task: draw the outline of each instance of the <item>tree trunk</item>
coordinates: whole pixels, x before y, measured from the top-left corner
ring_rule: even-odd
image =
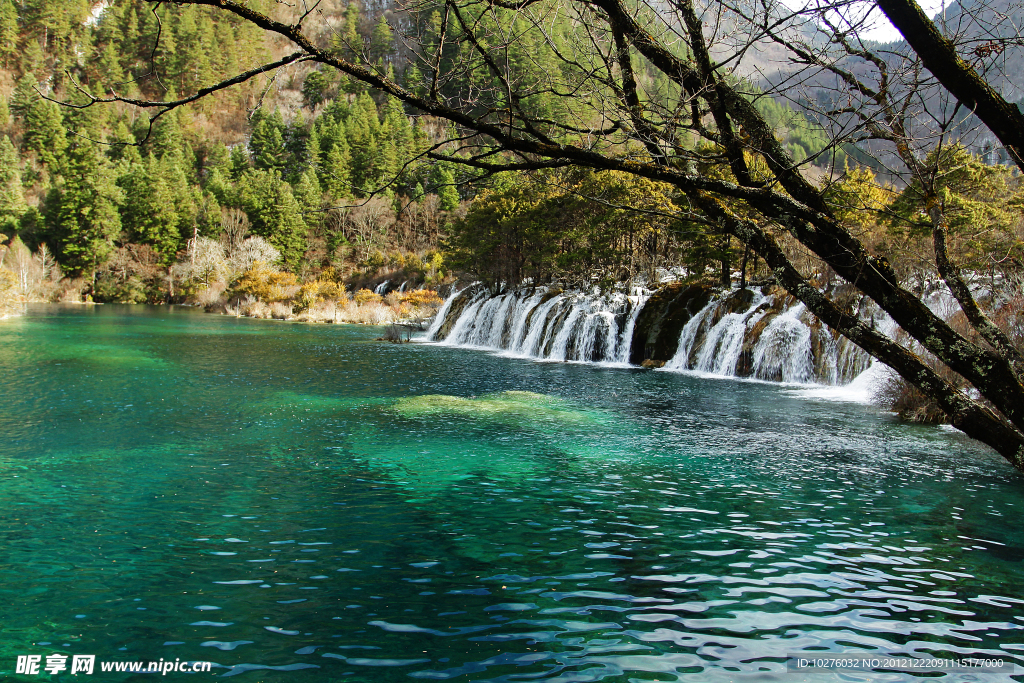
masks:
[[[731,256],[729,251],[731,242],[731,236],[727,234],[723,239],[720,248],[721,252],[720,271],[720,284],[723,289],[731,289]]]
[[[971,111],[986,124],[1003,144],[1018,167],[1024,172],[1024,116],[1016,105],[1009,103],[981,78],[975,70],[957,54],[956,46],[942,35],[924,13],[914,0],[877,0],[877,4],[921,59],[923,64],[961,104]]]

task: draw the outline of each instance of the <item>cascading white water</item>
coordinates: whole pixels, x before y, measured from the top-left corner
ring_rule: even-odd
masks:
[[[615,355],[615,361],[621,363],[628,363],[630,359],[632,340],[638,316],[643,309],[649,297],[649,293],[643,290],[638,290],[635,296],[631,296],[627,299],[631,309],[627,323],[623,331],[618,340],[617,351]]]
[[[713,300],[689,319],[681,331],[676,354],[663,366],[665,370],[685,370],[690,369],[689,357],[696,343],[699,334],[706,325],[706,318],[719,304],[718,300]]]
[[[509,349],[520,351],[523,347],[525,343],[525,339],[529,331],[527,323],[531,320],[530,313],[544,300],[544,293],[540,292],[526,299],[520,300],[515,313],[514,324],[510,334]]]
[[[387,289],[387,285],[389,284],[390,280],[386,280],[381,283],[375,287],[374,292],[375,293],[382,296],[386,293]]]
[[[445,340],[450,339],[454,340],[462,338],[471,334],[476,325],[476,316],[478,311],[487,300],[485,292],[480,292],[471,298],[470,302],[456,320]]]
[[[481,293],[463,307],[448,332],[441,338],[442,321],[452,315],[452,303],[458,295],[454,295],[446,301],[425,338],[449,345],[483,348],[500,351],[509,355],[549,360],[595,362],[623,362],[628,358],[632,329],[636,314],[631,299],[621,295],[602,296],[530,290],[526,291],[513,291],[493,297]]]
[[[802,317],[806,309],[802,303],[784,311],[770,322],[759,337],[753,351],[753,376],[759,379],[797,383],[807,383],[814,379],[814,361],[811,344],[812,330]],[[829,373],[829,376],[820,378],[826,383],[835,383],[834,373]]]
[[[737,290],[713,299],[683,326],[675,355],[663,367],[670,371],[695,371],[728,377],[739,376],[790,383],[842,384],[850,381],[867,368],[870,362],[866,354],[846,339],[838,339],[809,313],[804,305],[753,290],[741,296]]]
[[[435,316],[431,324],[423,338],[428,340],[433,339],[444,322],[452,305],[464,290],[453,290],[452,294],[445,299]]]
[[[543,336],[547,327],[549,315],[553,309],[559,305],[563,298],[560,294],[541,304],[527,314],[528,318],[523,340],[520,346],[508,349],[518,355],[538,357],[540,351],[543,347]]]
[[[694,369],[712,374],[731,376],[736,374],[736,368],[743,346],[747,331],[765,314],[759,307],[766,298],[760,294],[744,313],[726,313],[710,330],[703,345],[699,349]]]
[[[567,319],[563,320],[558,332],[551,344],[549,353],[547,357],[552,360],[566,360],[570,339],[578,335],[578,324],[582,316],[584,315],[580,309],[576,307],[569,308]]]
[[[535,289],[507,292],[493,297],[485,290],[476,288],[453,293],[443,304],[424,339],[447,345],[489,349],[511,356],[561,361],[628,364],[638,321],[650,298],[650,292],[619,293],[603,296]],[[738,376],[792,383],[844,384],[869,367],[868,356],[851,343],[836,336],[812,316],[803,305],[757,289],[737,290],[714,298],[687,320],[680,333],[676,353],[665,365],[664,370],[693,371],[724,376]]]
[[[735,376],[738,362],[742,352],[747,332],[766,312],[762,305],[768,298],[757,291],[752,301],[744,311],[728,312],[718,316],[720,308],[728,304],[726,298],[714,299],[688,321],[681,332],[676,355],[663,367],[668,370],[691,370],[725,376]]]

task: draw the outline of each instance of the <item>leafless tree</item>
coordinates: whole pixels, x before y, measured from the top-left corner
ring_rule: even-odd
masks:
[[[295,45],[293,53],[172,102],[139,101],[111,94],[94,102],[127,102],[160,114],[289,63],[308,61],[332,67],[451,125],[449,139],[426,152],[430,158],[471,166],[484,172],[577,166],[620,171],[672,185],[681,196],[686,218],[746,245],[769,265],[776,280],[830,327],[841,332],[938,402],[958,428],[993,447],[1017,467],[1024,470],[1024,366],[1017,350],[985,314],[945,250],[941,205],[932,217],[937,268],[981,339],[976,342],[959,333],[900,282],[886,258],[873,254],[840,221],[819,170],[828,156],[793,158],[755,104],[757,97],[789,95],[795,99],[811,85],[830,84],[829,98],[810,103],[833,133],[834,145],[865,142],[896,171],[927,179],[926,151],[954,135],[976,116],[1022,168],[1024,118],[957,52],[962,48],[942,34],[911,0],[875,0],[909,41],[883,53],[858,37],[865,18],[855,2],[835,2],[793,10],[767,0],[700,5],[694,0],[412,0],[399,8],[407,46],[425,80],[421,88],[404,88],[377,62],[326,48],[312,38],[312,23],[322,20],[314,3],[279,4],[271,17],[235,0],[177,0],[231,14]],[[783,244],[792,240],[875,302],[918,344],[976,387],[983,401],[965,395],[906,347],[860,319],[798,267]]]

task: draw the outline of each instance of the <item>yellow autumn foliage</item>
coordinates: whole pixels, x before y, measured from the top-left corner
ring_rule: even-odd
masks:
[[[271,303],[282,301],[291,298],[294,289],[298,283],[296,276],[292,273],[280,272],[261,262],[258,262],[240,276],[233,285],[232,290],[233,294],[251,296],[260,301]]]

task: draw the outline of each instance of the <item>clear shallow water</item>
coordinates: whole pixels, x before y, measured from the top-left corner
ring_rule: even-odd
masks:
[[[787,673],[788,652],[905,653],[918,656],[998,655],[1024,665],[1023,479],[998,458],[952,432],[903,426],[865,406],[807,399],[779,386],[567,364],[542,364],[429,345],[375,343],[376,328],[295,325],[212,316],[181,309],[106,306],[31,308],[27,317],[0,323],[0,677],[29,680],[12,674],[16,654],[96,654],[99,660],[212,660],[217,674],[255,681],[689,681],[911,681],[910,673]],[[1022,676],[950,674],[945,680],[1020,680]],[[132,680],[129,674],[104,674],[102,680]]]

